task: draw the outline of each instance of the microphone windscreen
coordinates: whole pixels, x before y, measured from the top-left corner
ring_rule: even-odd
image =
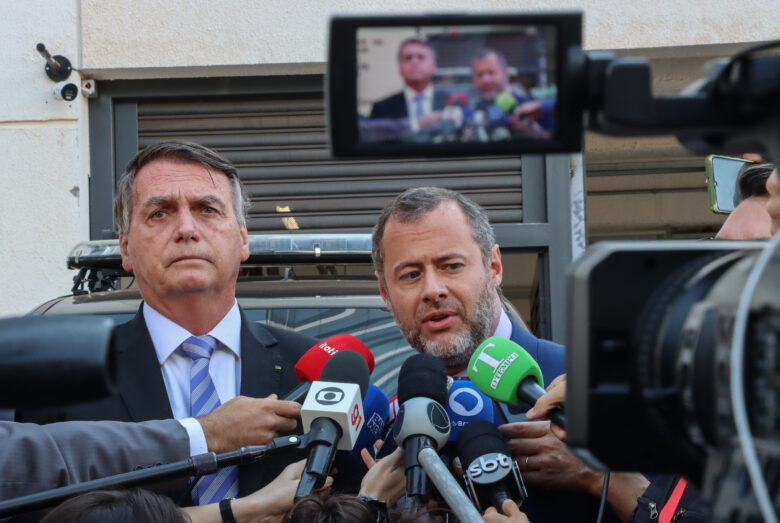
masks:
[[[445,406],[447,397],[447,377],[445,365],[437,358],[428,354],[420,353],[412,356],[405,360],[399,373],[398,384],[398,399],[400,404],[405,403],[408,399],[418,397],[427,397]]]
[[[446,106],[459,105],[466,107],[470,106],[469,98],[467,94],[463,92],[460,92],[450,95],[445,104]]]
[[[356,352],[352,351],[340,351],[331,357],[324,365],[317,381],[331,382],[336,383],[352,383],[356,384],[360,387],[361,395],[361,399],[365,398],[368,387],[370,374],[368,366],[363,356]]]
[[[518,405],[522,403],[517,396],[517,388],[523,380],[530,377],[536,381],[539,386],[543,386],[543,377],[538,363],[521,347],[512,341],[504,338],[496,337],[491,337],[481,344],[473,354],[468,365],[468,376],[480,391],[498,401],[512,405]]]
[[[363,407],[365,422],[363,427],[360,432],[352,453],[356,454],[359,458],[361,448],[370,448],[377,440],[382,438],[382,434],[388,418],[389,410],[389,402],[387,397],[380,388],[373,384],[369,384],[367,392],[363,401]]]
[[[373,355],[360,340],[353,336],[348,334],[339,334],[327,338],[319,342],[312,347],[299,359],[294,368],[295,374],[299,381],[307,381],[311,382],[320,380],[320,374],[326,362],[333,356],[341,351],[353,351],[362,355],[368,365],[369,373],[373,371],[374,365],[374,359]]]
[[[492,400],[486,395],[479,391],[475,385],[468,380],[454,380],[453,384],[448,393],[446,408],[450,421],[450,432],[449,441],[454,442],[463,428],[474,421],[481,420],[493,422],[495,415]]]
[[[512,111],[517,104],[517,100],[515,98],[511,93],[505,91],[498,95],[495,99],[495,106],[499,108],[503,113],[508,114]]]
[[[460,432],[457,442],[457,448],[458,456],[461,460],[464,470],[468,468],[475,459],[490,453],[500,453],[509,456],[511,456],[505,439],[498,429],[490,422],[483,420],[477,420],[465,426]]]

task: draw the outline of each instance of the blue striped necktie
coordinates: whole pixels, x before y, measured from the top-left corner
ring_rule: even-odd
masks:
[[[181,350],[193,360],[190,372],[190,397],[191,415],[196,418],[207,415],[221,404],[209,372],[210,359],[217,345],[217,340],[210,335],[203,336],[193,336],[184,341],[181,346]],[[204,476],[199,479],[192,491],[194,505],[205,505],[218,502],[227,497],[235,497],[238,493],[238,467],[234,466],[220,469],[216,473]]]
[[[415,98],[415,118],[420,119],[424,114],[424,108],[423,104],[424,98],[424,93],[416,93]]]

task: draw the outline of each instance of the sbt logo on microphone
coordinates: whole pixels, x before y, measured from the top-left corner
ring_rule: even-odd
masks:
[[[336,422],[342,429],[342,436],[337,446],[337,450],[351,450],[354,446],[357,437],[365,422],[361,398],[360,387],[354,383],[313,382],[301,409],[301,417],[305,433],[309,431],[313,420],[322,417],[326,417]]]
[[[513,462],[510,456],[500,453],[488,453],[478,458],[471,463],[467,470],[467,474],[473,482],[481,484],[489,484],[494,483],[502,479],[511,471]]]

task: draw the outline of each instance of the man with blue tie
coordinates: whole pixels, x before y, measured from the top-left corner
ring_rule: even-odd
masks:
[[[403,90],[375,103],[372,108],[370,115],[370,119],[408,119],[410,129],[415,132],[441,122],[441,111],[444,107],[448,96],[447,92],[433,87],[433,74],[436,68],[436,63],[434,51],[426,41],[418,38],[408,38],[401,43],[397,56],[400,75],[404,83]]]
[[[296,429],[300,410],[299,404],[276,399],[297,385],[293,364],[316,340],[282,329],[261,325],[247,319],[235,300],[235,289],[240,263],[249,257],[246,215],[250,201],[233,165],[218,153],[198,144],[183,142],[164,142],[146,147],[131,160],[116,190],[115,212],[124,269],[133,274],[144,301],[134,319],[116,328],[118,394],[108,400],[68,408],[57,414],[56,420],[102,420],[137,421],[176,418],[188,432],[192,454],[236,448],[235,443],[263,445],[281,433]],[[252,492],[275,477],[295,456],[286,455],[284,460],[267,456],[260,466],[221,469],[217,474],[201,478],[189,493],[194,504],[207,504]],[[190,497],[179,492],[170,494],[180,499]],[[226,411],[235,415],[217,415]]]

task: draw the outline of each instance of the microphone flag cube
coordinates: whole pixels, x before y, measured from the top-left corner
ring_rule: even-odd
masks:
[[[342,428],[342,435],[337,446],[337,450],[352,450],[365,421],[359,385],[350,383],[341,383],[318,381],[312,384],[308,394],[302,406],[301,415],[304,431],[309,432],[313,421],[318,418],[326,417],[337,423]]]

